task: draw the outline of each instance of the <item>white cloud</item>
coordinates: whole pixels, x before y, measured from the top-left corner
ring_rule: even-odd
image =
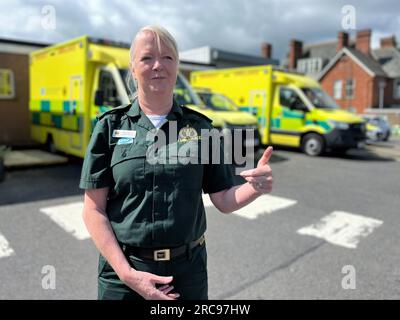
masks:
[[[400,39],[400,21],[396,13],[400,11],[400,2],[393,0],[385,0],[378,6],[374,0],[340,0],[325,2],[314,0],[234,0],[204,0],[200,1],[178,0],[134,0],[130,1],[116,0],[110,1],[102,0],[74,1],[52,0],[22,1],[0,0],[0,37],[47,42],[58,42],[86,34],[96,37],[102,37],[129,42],[140,27],[150,24],[160,24],[167,28],[176,38],[180,48],[184,50],[206,45],[244,53],[259,55],[261,42],[266,41],[273,44],[273,53],[275,57],[283,58],[287,52],[290,39],[295,38],[311,43],[333,39],[341,28],[341,9],[344,5],[351,4],[356,8],[357,28],[371,28],[373,32],[372,44],[377,47],[380,36],[394,34]],[[43,30],[40,22],[42,18],[41,8],[46,5],[52,5],[56,8],[57,26],[56,30]]]

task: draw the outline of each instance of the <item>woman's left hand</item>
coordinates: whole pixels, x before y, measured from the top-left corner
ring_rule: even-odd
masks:
[[[268,163],[274,149],[271,146],[266,149],[261,158],[258,162],[257,167],[254,169],[242,171],[240,174],[246,181],[250,183],[257,193],[262,194],[266,193],[270,193],[272,190],[273,181],[272,170]]]

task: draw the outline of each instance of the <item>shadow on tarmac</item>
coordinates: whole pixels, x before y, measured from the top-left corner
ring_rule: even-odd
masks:
[[[83,195],[84,191],[79,188],[79,182],[83,160],[72,156],[68,156],[68,163],[66,164],[43,167],[19,169],[12,169],[7,171],[5,179],[0,185],[0,205],[4,205],[44,200],[63,197],[72,196]],[[383,157],[372,151],[367,149],[351,150],[344,154],[330,153],[326,154],[321,158],[336,158],[346,160],[371,161],[390,162],[395,160],[389,157]],[[278,153],[273,153],[270,160],[271,164],[292,160],[290,158]],[[258,161],[261,157],[265,149],[264,148],[259,150],[249,161],[253,161],[253,167],[256,167]],[[275,150],[289,151],[301,154],[298,149],[279,147],[274,147]],[[244,183],[245,181],[242,177],[235,175],[235,180],[236,184]]]
[[[379,155],[376,151],[372,150],[368,148],[362,149],[351,149],[345,152],[335,151],[326,152],[322,155],[318,157],[323,158],[334,158],[346,160],[369,161],[387,162],[391,162],[396,161],[394,158],[386,156]],[[288,151],[299,154],[303,154],[301,150],[294,148],[279,146],[274,146],[274,150],[280,151]],[[289,160],[288,158],[284,160]]]
[[[0,185],[0,205],[12,204],[44,200],[68,196],[83,195],[83,191],[78,187],[83,159],[68,156],[68,162],[65,164],[42,167],[18,169],[10,169],[6,171],[5,180]]]

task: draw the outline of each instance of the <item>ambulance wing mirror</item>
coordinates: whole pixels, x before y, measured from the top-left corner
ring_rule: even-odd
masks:
[[[97,106],[102,106],[104,103],[104,91],[100,89],[98,89],[97,91],[96,89],[95,95],[95,99],[94,104]]]

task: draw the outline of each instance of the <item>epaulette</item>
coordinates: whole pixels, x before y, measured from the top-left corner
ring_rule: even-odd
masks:
[[[183,105],[181,105],[181,108],[188,113],[202,118],[206,120],[211,123],[213,120],[209,118],[203,114],[190,108]]]
[[[96,117],[100,120],[106,116],[106,115],[115,114],[122,114],[129,110],[131,104],[124,104],[106,111],[100,115]]]

